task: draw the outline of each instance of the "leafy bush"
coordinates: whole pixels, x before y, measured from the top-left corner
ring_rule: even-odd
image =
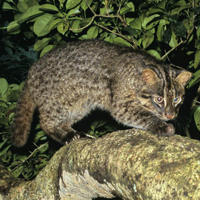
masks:
[[[0,66],[1,64],[0,71],[0,77],[6,77],[7,80],[11,83],[19,83],[25,80],[27,75],[28,70],[33,63],[38,59],[38,52],[33,51],[33,42],[28,42],[28,39],[24,38],[23,36],[21,37],[18,35],[11,35],[9,34],[4,30],[0,32]],[[1,22],[3,26],[4,26],[8,25],[8,21],[4,22]]]
[[[5,164],[15,177],[23,177],[28,180],[35,176],[48,161],[51,156],[51,152],[49,150],[49,145],[46,137],[44,132],[40,129],[38,125],[36,126],[35,131],[36,135],[34,139],[34,145],[28,149],[30,151],[23,151],[23,153],[18,153],[12,148],[10,138],[10,134],[9,127],[12,122],[14,114],[13,112],[16,106],[16,102],[18,98],[19,92],[23,89],[24,82],[19,85],[15,84],[9,85],[5,78],[0,78],[0,136],[1,134],[0,141],[0,157],[1,161]]]
[[[191,59],[189,66],[197,68],[199,61],[199,39],[200,35],[199,20],[200,9],[198,0],[194,2],[183,0],[167,0],[135,1],[135,6],[132,1],[126,0],[115,0],[111,1],[103,0],[79,0],[57,1],[40,1],[30,0],[26,1],[21,1],[14,5],[12,1],[6,1],[3,5],[3,10],[13,10],[15,14],[14,19],[7,27],[7,31],[12,34],[21,33],[24,23],[31,28],[22,32],[25,36],[29,36],[33,33],[39,38],[33,47],[37,51],[41,51],[41,56],[48,51],[55,47],[56,44],[62,43],[65,38],[88,39],[101,38],[107,41],[136,48],[145,49],[158,58],[163,59],[167,57],[174,50],[181,45],[181,50],[189,54],[195,56],[195,60]],[[195,49],[193,47],[195,43]]]
[[[9,23],[6,27],[7,33],[15,35],[19,34],[28,39],[34,41],[34,50],[40,52],[40,57],[58,45],[74,39],[91,39],[100,38],[108,42],[131,47],[135,49],[142,49],[148,52],[157,58],[166,62],[175,67],[182,68],[195,72],[192,79],[187,87],[192,88],[200,82],[200,72],[198,70],[200,58],[200,0],[193,1],[189,0],[147,0],[143,1],[137,0],[133,1],[127,0],[58,0],[19,0],[6,0],[3,4],[3,14],[7,12],[13,14],[13,19],[8,18]],[[1,156],[6,154],[10,155],[10,145],[7,135],[3,132],[7,132],[10,119],[12,122],[13,113],[7,115],[10,106],[15,106],[15,102],[11,102],[7,99],[1,100],[2,105],[0,113],[3,125],[2,140],[0,144]],[[98,136],[115,129],[117,127],[109,127],[105,121],[94,121],[90,126],[89,134]],[[200,109],[197,100],[193,105],[195,123],[200,131]],[[37,166],[25,159],[28,158],[33,158],[33,162],[37,163],[37,158],[26,154],[27,158],[23,157],[25,161],[20,167],[21,173],[27,173],[30,166],[23,168],[25,162],[32,165],[32,167]],[[47,162],[44,153],[47,153],[48,149],[46,145],[42,153],[35,153],[44,157],[43,163]],[[36,128],[36,137],[45,139],[42,131]],[[25,178],[29,179],[38,170],[34,170]],[[19,49],[23,55],[26,53]],[[16,161],[13,156],[12,160]]]

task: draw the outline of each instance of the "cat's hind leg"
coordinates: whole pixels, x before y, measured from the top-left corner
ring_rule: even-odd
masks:
[[[47,134],[55,140],[60,143],[64,145],[67,144],[72,141],[81,137],[85,137],[86,135],[82,132],[78,132],[71,127],[72,125],[75,121],[69,120],[69,118],[65,117],[65,119],[58,121],[59,120],[51,117],[53,116],[46,116],[42,115],[41,117],[40,115],[40,125],[41,127],[44,131]],[[81,117],[80,118],[81,120]]]

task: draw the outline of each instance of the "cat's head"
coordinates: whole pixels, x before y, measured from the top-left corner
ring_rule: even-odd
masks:
[[[140,100],[141,104],[147,109],[156,115],[156,116],[165,121],[174,119],[177,115],[180,107],[183,102],[184,98],[185,91],[184,86],[185,88],[186,83],[192,75],[190,72],[182,70],[175,70],[168,66],[164,65],[163,68],[159,68],[150,67],[145,68],[142,72],[143,87],[141,91]]]

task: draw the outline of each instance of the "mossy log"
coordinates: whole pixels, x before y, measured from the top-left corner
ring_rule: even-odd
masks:
[[[200,142],[176,135],[169,137],[161,137],[142,130],[132,129],[128,130],[114,132],[100,138],[94,139],[85,138],[74,141],[60,149],[53,157],[48,164],[37,176],[33,181],[20,181],[14,178],[2,167],[0,167],[0,174],[1,178],[0,183],[0,199],[5,200],[60,200],[87,200],[94,199],[98,197],[113,198],[117,196],[123,199],[129,200],[133,199],[154,200],[181,200],[192,199],[196,200],[200,199]]]

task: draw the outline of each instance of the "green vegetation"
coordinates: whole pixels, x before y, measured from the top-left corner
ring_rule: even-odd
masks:
[[[0,158],[16,177],[23,177],[28,180],[34,177],[38,172],[46,163],[56,149],[49,147],[50,143],[43,131],[36,125],[34,130],[35,136],[32,146],[25,152],[16,153],[16,150],[11,147],[9,126],[12,122],[14,110],[19,93],[20,92],[28,70],[32,63],[38,59],[38,51],[40,57],[55,47],[60,44],[66,43],[71,40],[79,40],[100,38],[108,42],[131,47],[135,49],[143,49],[159,59],[169,63],[174,67],[183,68],[194,72],[193,78],[188,84],[187,88],[191,90],[198,85],[200,78],[199,64],[200,60],[200,0],[147,0],[143,1],[137,0],[134,1],[126,0],[32,0],[5,0],[3,4],[0,25],[1,31],[1,52],[0,61],[1,65],[0,94]],[[97,136],[116,129],[116,126],[112,126],[106,121],[92,121],[89,126],[88,133]],[[190,122],[193,118],[198,130],[200,131],[200,107],[196,98],[192,105]]]

